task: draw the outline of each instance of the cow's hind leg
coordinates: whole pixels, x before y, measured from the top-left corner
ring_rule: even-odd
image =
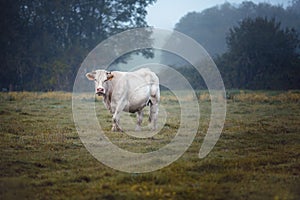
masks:
[[[157,128],[157,120],[159,107],[158,106],[160,98],[160,93],[159,86],[155,84],[154,83],[151,87],[150,92],[150,100],[148,104],[150,105],[149,124],[153,123],[153,128],[151,129],[156,130]]]
[[[158,99],[154,96],[152,96],[151,99],[150,107],[149,120],[150,126],[152,123],[152,129],[155,130],[157,129],[157,120],[159,107],[158,106]]]
[[[139,111],[137,113],[137,124],[135,130],[137,131],[141,131],[141,126],[143,118],[143,110]]]
[[[150,108],[149,123],[153,125],[152,129],[155,130],[157,129],[157,124],[158,108],[158,103],[154,103],[156,104],[152,104],[151,103]]]

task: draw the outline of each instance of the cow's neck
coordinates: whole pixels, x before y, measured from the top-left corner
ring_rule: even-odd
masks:
[[[111,84],[109,83],[107,83],[107,87],[106,94],[105,93],[103,101],[107,109],[109,109],[111,112],[111,99],[112,93]]]

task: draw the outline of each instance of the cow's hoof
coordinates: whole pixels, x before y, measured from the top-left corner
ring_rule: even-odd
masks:
[[[136,126],[135,131],[137,132],[141,131],[141,127],[140,126]]]
[[[113,126],[111,130],[113,132],[125,132],[119,127]]]
[[[157,127],[155,126],[151,128],[151,131],[156,131],[157,129]]]
[[[152,126],[154,125],[149,124],[148,127],[149,130],[152,131],[156,131],[157,129],[157,127]]]
[[[113,126],[111,130],[113,132],[117,132],[118,130],[116,126]]]

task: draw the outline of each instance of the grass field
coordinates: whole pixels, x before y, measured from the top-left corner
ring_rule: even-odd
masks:
[[[117,171],[106,166],[95,159],[86,149],[82,143],[75,128],[72,115],[72,94],[59,92],[45,93],[33,93],[29,92],[15,93],[0,93],[0,139],[1,143],[0,186],[0,199],[126,199],[267,199],[277,200],[286,199],[300,199],[300,93],[296,91],[286,92],[276,92],[228,91],[226,122],[221,136],[217,144],[207,157],[203,159],[198,158],[199,149],[208,127],[210,112],[210,105],[209,96],[204,90],[197,94],[200,100],[201,114],[200,128],[193,143],[181,158],[165,168],[154,172],[142,174],[131,174]],[[160,141],[157,147],[170,141],[178,127],[178,120],[170,115],[160,133],[160,140],[146,139],[141,142],[150,143]],[[126,140],[127,136],[123,133],[108,133],[110,137],[123,148],[134,151],[133,143],[141,140]],[[176,109],[176,98],[168,93],[162,92],[162,102],[170,112]],[[106,111],[97,114],[108,123],[103,123],[104,129],[110,130],[111,123],[110,114]],[[145,148],[141,151],[150,151],[154,150]],[[101,108],[102,102],[97,102]]]

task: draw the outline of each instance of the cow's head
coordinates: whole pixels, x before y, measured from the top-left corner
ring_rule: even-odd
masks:
[[[105,95],[107,91],[107,81],[111,80],[113,78],[113,74],[111,72],[104,70],[97,70],[86,74],[86,77],[90,80],[94,81],[95,83],[95,93],[99,95]]]

